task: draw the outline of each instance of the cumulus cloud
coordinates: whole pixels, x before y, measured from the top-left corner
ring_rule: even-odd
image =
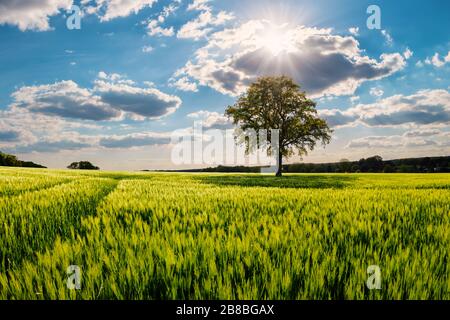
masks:
[[[86,12],[90,14],[97,14],[100,18],[101,21],[108,21],[117,18],[121,17],[125,17],[133,13],[136,14],[141,10],[147,7],[151,7],[158,0],[132,0],[134,1],[126,0],[82,0],[81,4],[86,7]]]
[[[430,59],[429,57],[425,59],[425,64],[432,65],[438,68],[443,67],[446,63],[450,62],[450,51],[449,51],[446,56],[441,59],[439,53],[435,53]]]
[[[174,27],[164,28],[159,25],[160,21],[154,19],[149,21],[148,20],[147,31],[148,29],[147,34],[151,36],[158,36],[162,37],[163,36],[169,37],[174,35]]]
[[[409,96],[401,95],[396,95],[379,100],[371,104],[359,104],[354,107],[343,111],[336,109],[327,109],[318,111],[333,125],[338,126],[352,125],[356,122],[361,123],[367,126],[387,126],[410,125],[441,125],[450,123],[450,93],[444,89],[425,90],[421,90]]]
[[[176,0],[171,3],[163,8],[162,10],[155,19],[150,19],[142,22],[147,25],[147,34],[151,36],[168,37],[173,36],[175,32],[173,27],[162,27],[161,24],[165,23],[166,19],[171,15],[178,9],[181,2],[180,0]]]
[[[186,77],[182,77],[178,79],[176,79],[176,80],[172,78],[169,80],[169,84],[171,87],[175,87],[180,90],[185,91],[197,92],[198,90],[197,84],[194,82],[188,81],[190,80]]]
[[[120,116],[120,112],[110,107],[108,104],[104,103],[98,95],[94,95],[90,90],[80,87],[75,82],[68,80],[45,85],[31,86],[22,87],[11,95],[14,98],[13,107],[20,108],[25,108],[30,111],[50,115],[54,115],[66,118],[72,118],[92,120],[106,120]]]
[[[32,140],[22,140],[16,145],[7,147],[5,150],[14,153],[32,153],[30,152],[48,153],[57,152],[63,150],[77,150],[92,147],[97,145],[98,138],[91,136],[82,135],[78,132],[74,131],[60,131],[58,132],[52,132]]]
[[[96,80],[94,91],[100,95],[102,101],[113,108],[119,110],[140,116],[150,118],[158,118],[173,113],[181,104],[181,99],[176,96],[166,94],[155,88],[142,88],[122,83],[113,83],[100,80]]]
[[[0,3],[0,25],[5,24],[15,25],[22,31],[30,30],[39,31],[46,31],[51,29],[49,22],[49,18],[58,14],[63,10],[70,8],[74,0],[30,0],[26,1],[6,0],[2,0]]]
[[[207,36],[213,29],[213,27],[217,26],[222,25],[228,21],[235,19],[232,14],[225,11],[220,11],[217,15],[213,14],[210,8],[207,8],[199,14],[199,16],[183,25],[177,33],[177,38],[187,39],[191,39],[198,40]]]
[[[106,137],[101,138],[99,143],[101,147],[112,148],[124,148],[139,147],[151,145],[162,145],[169,144],[171,140],[169,135],[165,133],[154,133],[151,132],[147,133],[135,133],[121,136],[117,135]]]
[[[359,27],[352,27],[348,29],[348,30],[352,35],[357,36],[359,35]]]
[[[136,117],[157,118],[173,113],[182,103],[179,97],[166,94],[155,88],[143,88],[136,86],[132,80],[122,78],[119,74],[108,74],[100,72],[93,89],[82,88],[72,80],[57,82],[52,84],[33,86],[24,86],[12,94],[14,101],[10,108],[19,109],[25,109],[30,112],[39,113],[47,115],[86,120],[110,120],[119,118],[125,114]]]
[[[196,112],[188,114],[187,117],[193,119],[197,121],[201,121],[204,128],[211,129],[227,129],[232,127],[232,122],[224,115],[217,112],[212,112],[205,110],[201,110]]]
[[[244,92],[248,84],[259,76],[284,74],[290,76],[301,85],[304,90],[314,97],[326,95],[352,95],[362,82],[386,77],[401,69],[406,65],[405,59],[401,53],[382,54],[378,60],[365,56],[359,46],[359,42],[351,36],[334,35],[331,29],[308,28],[303,26],[291,27],[287,24],[278,26],[264,20],[251,20],[235,28],[226,29],[212,34],[207,45],[198,50],[194,59],[187,62],[185,66],[174,74],[175,78],[187,77],[198,84],[211,87],[222,93],[235,96]]]
[[[360,118],[356,115],[350,112],[344,111],[337,109],[322,109],[324,110],[319,110],[319,113],[320,117],[326,120],[329,126],[334,127],[339,127],[348,125],[352,124]]]
[[[209,4],[210,0],[195,0],[188,6],[187,10],[189,11],[194,10],[202,11],[209,10],[210,8]]]
[[[406,58],[404,59],[408,59],[412,57],[413,56],[413,52],[408,48],[405,48],[407,49],[403,52],[403,56]]]
[[[414,94],[407,96],[401,95],[397,95],[386,98],[372,104],[363,105],[361,104],[349,111],[354,114],[359,114],[362,122],[370,126],[392,126],[406,124],[413,124],[420,125],[450,123],[450,94],[447,90],[439,89],[434,90],[421,90]]]

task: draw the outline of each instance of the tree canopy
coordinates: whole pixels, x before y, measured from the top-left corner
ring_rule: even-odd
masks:
[[[266,130],[270,141],[271,129],[279,129],[279,142],[277,158],[278,165],[277,176],[282,176],[282,158],[291,156],[296,153],[301,156],[314,149],[318,141],[325,145],[330,142],[332,130],[328,126],[326,122],[318,116],[315,102],[306,97],[306,93],[300,90],[300,86],[290,78],[285,76],[263,77],[257,79],[238,100],[235,104],[226,109],[225,114],[232,119],[234,124],[239,125],[244,132],[249,129],[255,130],[258,134],[260,130]]]
[[[70,169],[90,170],[99,170],[100,168],[94,165],[88,161],[82,161],[78,162],[74,162],[70,164],[67,168]]]

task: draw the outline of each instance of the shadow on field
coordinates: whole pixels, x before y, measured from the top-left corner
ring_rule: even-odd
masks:
[[[261,187],[297,188],[344,188],[357,178],[349,176],[300,175],[279,177],[271,176],[257,176],[235,175],[225,176],[220,175],[216,176],[204,176],[194,177],[204,183],[227,186]]]

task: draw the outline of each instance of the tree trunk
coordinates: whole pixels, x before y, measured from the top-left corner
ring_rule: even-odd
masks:
[[[276,175],[276,177],[281,177],[282,175],[282,153],[280,149],[278,152],[278,161],[277,166],[278,164]]]

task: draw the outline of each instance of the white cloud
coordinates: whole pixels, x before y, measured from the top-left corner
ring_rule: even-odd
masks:
[[[433,140],[423,139],[422,138],[410,137],[402,135],[394,135],[392,136],[370,136],[356,139],[352,140],[347,144],[346,148],[382,148],[380,149],[389,148],[407,148],[435,146],[437,142]]]
[[[369,94],[376,97],[380,97],[383,96],[384,92],[381,88],[377,87],[372,87],[371,89],[370,87]]]
[[[197,92],[198,90],[197,84],[194,82],[190,82],[188,78],[186,77],[182,77],[176,80],[175,81],[172,77],[170,83],[168,84],[172,87],[175,87],[183,91],[186,91]]]
[[[149,19],[142,22],[147,25],[147,34],[151,36],[168,37],[173,36],[175,32],[173,27],[162,27],[161,24],[165,23],[166,19],[171,15],[174,14],[179,7],[181,1],[176,0],[171,3],[163,8],[162,10],[155,19]]]
[[[357,36],[359,35],[359,27],[352,27],[348,29],[348,30],[352,35]]]
[[[387,45],[391,46],[393,43],[393,39],[392,37],[387,30],[381,30],[381,32],[385,39]]]
[[[176,111],[181,104],[181,100],[179,97],[167,94],[164,93],[155,88],[142,88],[122,82],[107,82],[103,80],[96,80],[94,90],[101,98],[102,101],[114,109],[126,112],[137,117],[137,118],[142,117],[154,119],[162,117],[171,114]]]
[[[407,60],[413,56],[413,52],[408,48],[406,48],[406,49],[403,54],[403,55]]]
[[[162,117],[172,113],[181,105],[181,99],[176,96],[166,94],[153,87],[147,88],[142,88],[135,85],[134,81],[125,78],[118,74],[108,74],[102,71],[98,75],[94,89],[80,88],[74,81],[68,80],[45,85],[22,87],[12,94],[14,101],[10,107],[14,109],[25,109],[30,112],[59,117],[94,121],[118,119],[125,115],[138,119],[147,118],[154,119]]]
[[[211,9],[209,8],[211,7],[207,4],[211,1],[209,0],[195,0],[188,6],[187,10],[189,11],[194,10],[203,11]]]
[[[159,21],[154,19],[149,21],[147,27],[147,34],[151,36],[158,36],[163,37],[161,36],[169,37],[174,35],[174,29],[172,26],[168,28],[161,27],[159,24],[160,23]]]
[[[22,31],[30,30],[39,31],[46,31],[51,30],[49,23],[49,18],[58,14],[62,11],[64,11],[71,7],[73,0],[30,0],[26,1],[6,0],[2,0],[0,3],[0,25],[5,24],[15,25]]]
[[[403,134],[403,136],[408,137],[427,137],[439,135],[443,134],[443,132],[439,130],[435,129],[428,129],[424,128],[426,129],[420,129],[408,131]]]
[[[205,37],[212,31],[214,26],[218,26],[226,23],[226,22],[234,19],[234,16],[232,14],[225,11],[221,11],[215,16],[210,9],[201,12],[197,18],[188,22],[181,27],[177,34],[177,38],[187,39],[191,39],[198,40]]]
[[[136,14],[141,10],[147,7],[151,7],[157,0],[94,0],[82,0],[81,4],[86,7],[86,12],[90,14],[95,14],[99,15],[101,21],[104,22],[117,18],[121,17],[125,17],[133,13]]]
[[[18,108],[24,108],[30,111],[50,115],[54,115],[66,118],[73,118],[93,120],[106,120],[120,116],[120,112],[112,108],[107,104],[104,103],[98,95],[94,95],[90,90],[80,87],[75,82],[68,80],[45,85],[33,86],[28,86],[22,87],[11,95],[14,98],[13,107]]]
[[[353,96],[349,98],[351,99],[350,100],[352,104],[356,103],[356,101],[357,101],[361,98],[358,96]]]
[[[205,110],[201,110],[196,112],[188,114],[187,117],[190,118],[202,121],[202,123],[205,128],[212,129],[224,129],[229,128],[232,126],[232,122],[227,117],[222,114],[220,114],[217,112],[212,112]]]
[[[417,126],[440,125],[446,125],[450,124],[450,93],[444,89],[422,90],[408,96],[399,94],[379,100],[377,102],[369,104],[360,104],[344,111],[336,109],[330,109],[320,110],[319,113],[333,126],[340,126],[353,125],[356,123],[361,123],[370,127],[388,127],[409,126],[414,125],[417,129]]]
[[[429,65],[432,65],[439,68],[443,66],[447,63],[450,62],[450,50],[447,55],[442,59],[440,57],[439,53],[435,53],[432,58],[428,58],[428,56],[425,60],[425,63]]]
[[[148,53],[152,52],[154,48],[151,46],[143,46],[142,48],[142,52],[144,53]]]
[[[379,61],[364,55],[359,46],[359,42],[351,36],[334,35],[331,29],[308,28],[303,26],[275,25],[265,20],[251,20],[235,28],[226,29],[210,35],[208,44],[198,50],[196,56],[174,74],[174,78],[186,77],[200,85],[208,86],[222,93],[235,96],[244,92],[248,84],[259,76],[283,74],[290,76],[301,85],[306,92],[314,97],[326,95],[352,95],[362,82],[381,79],[403,68],[406,64],[405,59],[400,53],[382,54]]]
[[[99,142],[100,146],[108,148],[123,148],[125,149],[135,147],[139,147],[153,145],[160,145],[169,144],[171,140],[170,138],[170,134],[164,133],[147,132],[145,133],[135,133],[124,135],[117,135],[102,137]]]

